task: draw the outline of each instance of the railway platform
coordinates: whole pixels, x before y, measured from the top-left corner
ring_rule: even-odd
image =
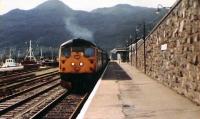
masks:
[[[110,62],[109,66],[108,66],[102,79],[98,81],[96,86],[96,91],[92,92],[94,95],[94,97],[89,97],[88,102],[84,106],[82,111],[78,118],[80,117],[86,119],[146,119],[200,119],[200,106],[198,106],[186,98],[178,94],[174,91],[152,79],[142,73],[135,68],[126,63]],[[87,109],[87,105],[89,105]]]

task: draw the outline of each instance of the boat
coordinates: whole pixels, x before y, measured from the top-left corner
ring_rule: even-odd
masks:
[[[10,53],[9,58],[5,60],[5,64],[4,62],[3,64],[0,68],[0,72],[14,71],[19,70],[23,70],[24,69],[24,65],[23,67],[20,63],[16,63],[15,61],[11,56],[11,50]]]
[[[31,39],[29,43],[29,49],[28,47],[27,53],[23,61],[21,62],[24,67],[24,69],[35,69],[39,68],[40,65],[37,61],[33,53],[33,50],[31,44]]]

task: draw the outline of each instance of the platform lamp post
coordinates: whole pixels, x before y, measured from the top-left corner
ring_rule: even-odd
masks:
[[[146,24],[144,20],[143,23],[141,25],[143,26],[141,28],[142,29],[142,39],[143,39],[143,45],[144,47],[143,47],[143,50],[144,50],[143,54],[145,54],[143,56],[144,57],[144,72],[146,74],[146,42],[145,42],[145,37],[146,37]],[[138,34],[136,32],[140,30],[136,27],[135,34]],[[135,39],[137,39],[137,35],[136,35],[136,38]],[[136,62],[138,62],[136,61]],[[136,44],[137,45],[137,44]],[[137,47],[137,46],[136,47]],[[136,59],[137,60],[137,59]]]
[[[146,24],[144,20],[143,25],[143,34],[144,48],[144,72],[146,75],[146,42],[145,44],[146,40],[145,41],[146,33]]]
[[[128,64],[129,61],[129,40],[126,40],[126,60]]]
[[[131,52],[130,50],[131,54],[131,67],[132,65],[132,58],[133,48],[132,50],[133,46],[132,48],[133,41],[132,36],[131,34],[129,38],[130,38],[130,44]]]
[[[158,4],[157,7],[156,14],[160,14],[160,13],[162,9],[168,10],[172,7],[165,7],[161,4]]]
[[[145,21],[145,19],[142,24],[142,28],[143,30],[142,34],[142,38],[144,42],[143,45],[144,43],[143,47],[144,46],[143,50],[144,48],[144,72],[146,75],[146,38],[145,40],[146,36],[146,25],[147,25]],[[159,14],[162,8],[163,9],[169,10],[171,7],[164,7],[160,4],[158,4],[156,14]],[[135,40],[137,40],[137,31],[139,31],[139,30],[136,26],[135,34],[136,38],[135,36]],[[137,66],[137,41],[136,43],[136,68]]]
[[[135,65],[137,69],[137,41],[138,41],[137,37],[137,33],[139,30],[137,26],[135,29],[135,34],[134,32],[135,36],[134,40],[135,46],[135,58],[136,64]]]

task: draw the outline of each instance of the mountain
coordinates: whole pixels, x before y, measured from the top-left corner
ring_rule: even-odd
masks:
[[[50,0],[43,3],[44,4],[38,5],[35,9],[39,10],[37,9],[44,10],[64,10],[69,11],[73,10],[62,2],[58,0]]]
[[[82,11],[78,10],[74,10],[69,7],[62,2],[58,0],[49,0],[31,10],[23,10],[17,9],[13,10],[6,14],[0,16],[0,46],[2,49],[8,47],[12,47],[23,50],[26,48],[25,42],[31,40],[36,43],[37,42],[41,46],[48,49],[48,47],[58,47],[63,42],[75,37],[80,37],[88,39],[94,41],[98,45],[103,48],[109,50],[115,47],[124,47],[128,38],[131,33],[133,35],[136,26],[142,27],[141,26],[144,20],[147,24],[147,28],[153,23],[159,19],[155,13],[155,9],[142,7],[137,7],[125,4],[116,5],[116,6],[108,8],[99,8],[89,12]]]

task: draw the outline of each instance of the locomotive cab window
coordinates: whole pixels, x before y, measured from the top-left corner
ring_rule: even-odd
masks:
[[[83,47],[72,47],[72,52],[83,52],[84,48],[83,50]]]
[[[71,55],[70,48],[62,48],[62,52],[61,52],[63,56],[68,57]]]
[[[85,48],[84,53],[85,56],[87,57],[91,57],[95,55],[95,53],[94,48]]]

